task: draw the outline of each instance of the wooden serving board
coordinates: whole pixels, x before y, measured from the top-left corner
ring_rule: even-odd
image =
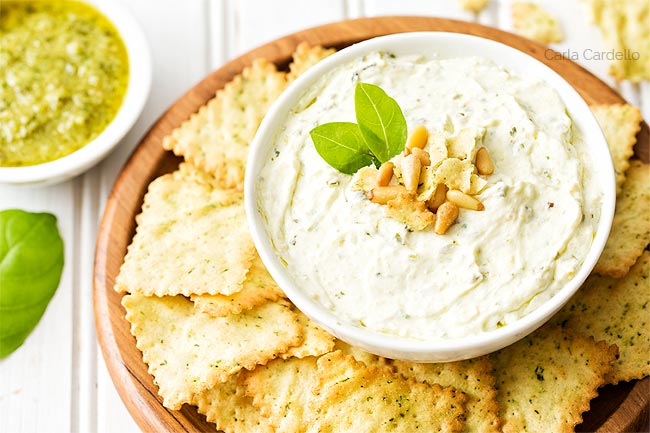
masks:
[[[617,93],[593,75],[569,60],[547,60],[544,53],[547,48],[529,40],[492,28],[476,24],[445,19],[422,17],[380,17],[338,22],[295,33],[255,49],[232,61],[210,74],[179,99],[153,126],[129,159],[118,178],[109,197],[99,230],[96,248],[94,282],[94,308],[98,338],[110,375],[121,397],[132,416],[143,431],[170,432],[216,432],[214,424],[209,423],[191,407],[185,404],[179,412],[165,409],[129,330],[129,325],[124,318],[125,311],[120,303],[122,296],[113,290],[114,282],[135,229],[135,216],[139,213],[144,195],[150,182],[158,176],[172,171],[178,166],[180,159],[162,149],[162,139],[214,96],[216,92],[256,58],[263,57],[277,64],[279,68],[287,68],[292,53],[300,42],[305,41],[313,45],[341,48],[372,37],[394,33],[416,31],[444,31],[471,34],[502,42],[529,54],[551,67],[573,85],[588,103],[620,103],[625,102]],[[647,431],[650,396],[650,377],[644,380],[604,387],[579,427],[578,431],[616,432]],[[636,150],[638,156],[648,162],[649,127],[644,122]]]

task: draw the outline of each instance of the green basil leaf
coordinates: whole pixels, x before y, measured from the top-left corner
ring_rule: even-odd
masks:
[[[345,122],[334,122],[320,125],[310,131],[310,135],[319,154],[329,165],[343,173],[348,174],[353,174],[361,168],[377,162],[370,152],[357,125],[353,123]]]
[[[355,104],[356,118],[361,132],[370,150],[382,164],[403,150],[407,139],[407,124],[403,114],[397,102],[389,96],[379,86],[358,82],[355,89]]]
[[[6,357],[21,345],[37,324],[45,311],[59,284],[64,262],[64,252],[63,243],[56,224],[56,217],[47,213],[33,213],[13,209],[0,212],[0,358]]]

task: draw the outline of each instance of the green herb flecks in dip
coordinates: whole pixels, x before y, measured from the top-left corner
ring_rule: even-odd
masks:
[[[95,9],[85,4],[72,1],[4,1],[0,2],[0,166],[22,166],[38,164],[60,158],[86,145],[103,131],[115,116],[123,100],[128,82],[128,60],[125,46],[113,25]]]

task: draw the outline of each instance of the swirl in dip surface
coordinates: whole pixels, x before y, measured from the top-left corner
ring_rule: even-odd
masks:
[[[298,287],[343,320],[379,332],[415,339],[447,339],[477,335],[518,320],[552,297],[580,268],[591,246],[599,218],[601,194],[594,186],[592,167],[583,143],[558,93],[542,81],[511,73],[487,59],[475,57],[437,59],[433,56],[403,56],[377,52],[340,66],[319,78],[302,97],[274,138],[274,145],[258,180],[258,203],[273,245]],[[385,215],[385,207],[371,202],[354,187],[353,176],[343,174],[328,165],[317,153],[308,131],[320,124],[337,121],[355,122],[354,89],[357,81],[378,85],[399,103],[411,131],[416,124],[451,138],[463,128],[475,128],[483,133],[482,142],[494,161],[494,173],[486,178],[487,186],[477,197],[486,207],[480,212],[461,209],[457,222],[443,235],[435,235],[431,226],[423,231],[409,231],[404,224]]]

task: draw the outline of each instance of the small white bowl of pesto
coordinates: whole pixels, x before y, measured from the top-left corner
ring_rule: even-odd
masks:
[[[84,172],[105,157],[127,133],[140,115],[149,94],[152,72],[150,51],[145,36],[136,20],[117,2],[63,0],[55,2],[32,0],[8,0],[0,2],[0,78],[3,96],[0,100],[0,183],[27,184],[42,184],[60,182]]]
[[[428,31],[385,36],[351,46],[320,62],[289,86],[266,115],[252,145],[245,178],[245,204],[252,235],[265,266],[297,307],[340,339],[379,355],[421,362],[444,362],[475,357],[503,348],[538,328],[565,304],[590,273],[604,247],[614,214],[614,172],[605,139],[586,103],[565,80],[534,58],[500,43],[468,35]]]

